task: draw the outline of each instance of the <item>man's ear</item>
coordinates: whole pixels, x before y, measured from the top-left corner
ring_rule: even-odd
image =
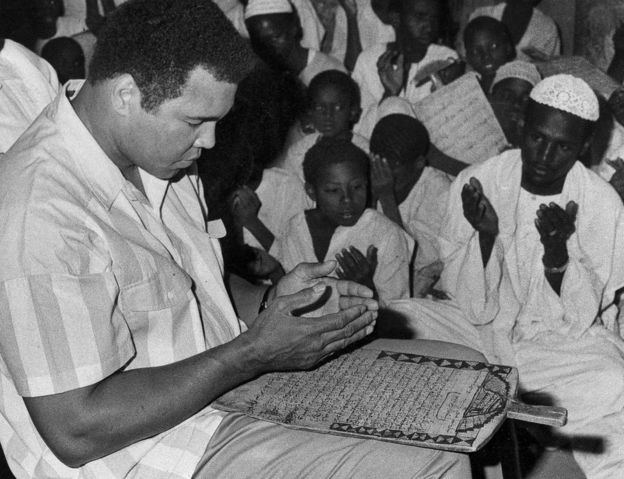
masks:
[[[141,108],[141,94],[131,74],[123,74],[116,77],[112,80],[110,92],[111,102],[114,111],[123,116],[129,116],[132,111],[138,107]]]
[[[315,191],[313,187],[310,183],[306,182],[305,185],[305,191],[312,201],[316,203],[316,196]]]
[[[588,137],[583,144],[581,149],[579,153],[579,157],[583,157],[588,154],[591,148],[592,144],[594,140],[594,132],[592,132]]]

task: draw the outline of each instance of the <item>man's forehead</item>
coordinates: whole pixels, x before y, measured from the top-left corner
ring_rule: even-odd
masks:
[[[206,111],[218,109],[229,108],[233,102],[237,87],[236,84],[218,80],[209,70],[203,67],[195,67],[190,73],[179,97],[170,100],[172,106],[176,106],[184,109],[186,114],[197,116],[207,116]]]

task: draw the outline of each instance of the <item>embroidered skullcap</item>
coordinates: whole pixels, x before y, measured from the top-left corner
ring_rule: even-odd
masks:
[[[583,119],[590,121],[597,121],[599,117],[599,104],[596,95],[586,82],[581,79],[568,74],[558,74],[546,78],[536,85],[530,93],[530,98],[537,103],[570,113]]]
[[[377,122],[370,138],[370,152],[379,155],[388,159],[392,159],[403,164],[426,154],[430,143],[428,131],[422,123],[412,116],[399,113],[386,116]]]
[[[496,84],[504,80],[511,78],[520,79],[530,83],[533,88],[541,81],[541,76],[535,65],[526,61],[516,60],[502,65],[496,72],[491,88],[493,89]]]
[[[247,19],[255,16],[273,14],[291,13],[293,10],[292,4],[287,0],[249,0],[244,14],[244,18]]]

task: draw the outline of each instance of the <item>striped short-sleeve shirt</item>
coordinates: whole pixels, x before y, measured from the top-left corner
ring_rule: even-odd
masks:
[[[193,170],[177,182],[162,181],[141,171],[146,197],[126,180],[83,125],[63,91],[0,162],[0,219],[2,226],[0,244],[0,442],[16,477],[119,477],[178,478],[191,476],[223,414],[208,407],[169,431],[134,444],[111,455],[74,470],[63,465],[49,450],[32,423],[21,397],[56,394],[94,384],[119,370],[157,366],[180,360],[233,339],[241,330],[222,280],[222,261],[217,237],[224,232],[216,224],[207,224],[200,182]]]

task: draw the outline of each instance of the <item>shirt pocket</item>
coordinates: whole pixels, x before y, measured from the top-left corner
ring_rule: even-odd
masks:
[[[181,303],[188,301],[193,282],[189,276],[181,270],[167,270],[165,271],[154,271],[145,279],[121,289],[120,294],[120,308],[125,312],[143,312],[158,311],[172,308]]]

